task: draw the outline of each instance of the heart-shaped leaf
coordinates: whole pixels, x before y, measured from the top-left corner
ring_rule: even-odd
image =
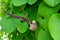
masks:
[[[1,25],[3,30],[8,33],[10,33],[14,31],[20,23],[21,22],[17,19],[13,18],[12,19],[10,18],[8,19],[2,19],[0,22]]]
[[[57,13],[60,7],[60,5],[56,6],[57,7],[52,7],[48,6],[43,2],[41,2],[38,9],[38,14],[42,15],[41,16],[49,18],[51,15]]]
[[[43,19],[40,15],[37,15],[37,20],[41,27],[45,30],[49,29],[48,28],[48,19],[44,17]]]
[[[51,35],[54,39],[55,40],[60,40],[60,14],[56,14],[52,15],[49,21],[49,28],[48,26],[49,30],[49,31]]]
[[[28,28],[28,24],[25,22],[21,23],[20,24],[17,28],[17,30],[21,33],[25,33],[26,32]]]
[[[50,35],[49,32],[47,32],[41,29],[39,32],[38,36],[38,40],[53,40]]]
[[[60,0],[44,0],[46,4],[48,4],[50,6],[54,7],[60,3]]]
[[[21,6],[27,3],[27,0],[12,0],[13,5],[16,6]]]

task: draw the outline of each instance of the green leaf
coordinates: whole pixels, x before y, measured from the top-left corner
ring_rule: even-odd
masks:
[[[10,2],[10,7],[12,12],[15,11],[16,12],[20,12],[24,10],[25,6],[26,5],[18,6],[14,6],[12,2]]]
[[[20,23],[20,21],[18,19],[12,18],[13,19],[9,18],[7,19],[2,19],[0,22],[1,25],[3,30],[8,33],[10,33],[14,31]]]
[[[45,3],[52,7],[53,7],[57,6],[60,2],[60,0],[44,0]]]
[[[38,14],[37,16],[37,20],[40,25],[44,30],[48,30],[48,19],[46,17],[42,18],[43,17]]]
[[[39,37],[37,37],[39,32],[41,28],[42,27],[38,24],[37,23],[37,28],[35,32],[35,37],[37,38]]]
[[[53,14],[57,13],[60,7],[60,5],[59,5],[55,7],[51,7],[47,5],[43,2],[41,2],[38,9],[38,14],[44,17],[47,17],[48,18]]]
[[[25,33],[26,32],[28,28],[28,24],[25,22],[21,23],[20,24],[17,28],[17,30],[21,33]]]
[[[27,0],[17,0],[19,1],[15,0],[12,0],[13,5],[16,6],[21,6],[27,3]]]
[[[32,5],[33,4],[38,1],[36,0],[28,0],[28,4]]]
[[[53,14],[57,14],[58,10],[59,12],[60,5],[57,6],[53,8],[49,6],[48,6],[43,2],[41,2],[38,9],[37,20],[43,29],[44,28],[46,31],[48,28],[48,23],[49,19]]]
[[[41,29],[39,32],[38,36],[38,40],[53,40],[50,35],[49,32],[47,32]]]
[[[49,28],[48,26],[49,30],[49,31],[54,40],[60,40],[60,14],[56,14],[52,15],[49,21],[49,26],[48,24]]]

